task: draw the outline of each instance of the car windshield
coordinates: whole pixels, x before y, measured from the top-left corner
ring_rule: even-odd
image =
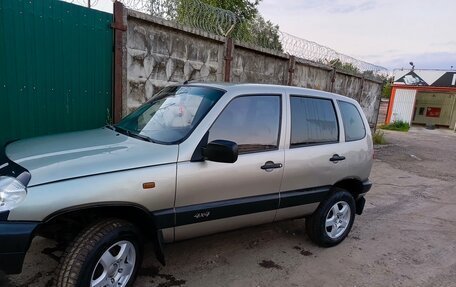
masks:
[[[225,92],[214,88],[207,87],[185,86],[171,86],[163,89],[159,92],[149,101],[127,116],[118,124],[114,127],[120,132],[123,132],[129,136],[164,144],[169,144],[178,143],[185,139],[193,130]]]

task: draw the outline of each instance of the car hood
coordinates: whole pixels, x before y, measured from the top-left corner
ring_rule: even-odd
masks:
[[[31,174],[30,186],[74,178],[143,167],[177,162],[178,145],[162,145],[144,141],[121,134],[107,128],[99,129],[46,136],[22,140],[9,144],[6,148],[6,156],[12,161],[27,169]]]

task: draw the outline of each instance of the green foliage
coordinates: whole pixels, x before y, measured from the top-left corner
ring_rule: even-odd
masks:
[[[279,26],[275,25],[271,22],[264,19],[258,12],[257,7],[261,0],[159,0],[155,0],[152,13],[154,15],[160,16],[159,11],[164,11],[170,20],[174,20],[181,24],[199,28],[209,32],[224,36],[230,36],[239,41],[279,51],[283,51],[279,34]],[[170,3],[174,3],[175,7],[174,12],[173,10]]]
[[[394,77],[384,77],[385,84],[384,85],[382,89],[382,98],[388,98],[388,100],[391,96],[392,86],[394,79]]]
[[[216,7],[226,10],[234,12],[238,18],[241,22],[254,20],[258,13],[257,7],[261,0],[252,0],[254,1],[246,0],[199,0],[202,2],[210,5]]]
[[[259,13],[257,7],[262,0],[200,0],[203,2],[212,6],[227,10],[233,12],[237,17],[237,22],[238,22],[231,35],[236,39],[244,42],[279,51],[283,51],[279,36],[279,26],[263,18]]]
[[[382,89],[382,98],[387,98],[389,99],[391,95],[392,87],[391,83],[387,82],[387,84],[386,82]]]
[[[387,143],[386,139],[384,137],[384,132],[380,130],[378,130],[372,135],[373,141],[373,143],[378,145],[382,145]]]
[[[279,26],[274,24],[268,20],[265,20],[262,16],[258,14],[254,19],[241,23],[235,30],[232,35],[236,39],[248,43],[266,48],[275,50],[279,51],[283,51],[282,45],[280,41],[279,32]]]
[[[410,127],[409,123],[402,121],[395,121],[387,125],[384,125],[380,126],[380,128],[386,130],[390,130],[406,132],[410,129]]]
[[[345,63],[343,62],[339,59],[334,59],[328,62],[329,65],[339,70],[344,71],[351,73],[358,74],[360,73],[360,71],[357,67],[350,63]]]

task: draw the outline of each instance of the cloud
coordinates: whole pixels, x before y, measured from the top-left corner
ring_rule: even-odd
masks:
[[[409,68],[409,62],[412,61],[417,69],[450,69],[451,67],[456,68],[456,53],[446,52],[435,52],[431,53],[407,54],[398,55],[387,59],[382,61],[380,59],[375,62],[390,69],[405,68]]]
[[[366,11],[374,9],[376,7],[376,3],[374,1],[370,0],[371,1],[367,1],[357,4],[349,4],[343,3],[345,4],[341,4],[335,3],[337,4],[330,8],[329,7],[329,11],[333,13],[349,13],[359,11]]]
[[[261,5],[273,7],[287,7],[291,11],[314,10],[320,10],[321,12],[338,13],[349,13],[359,11],[366,11],[374,9],[376,6],[376,0],[366,0],[361,2],[358,0],[306,0],[302,1],[292,0],[283,0],[279,2],[273,2],[271,1]]]
[[[448,41],[444,42],[438,42],[432,43],[429,45],[436,47],[455,47],[456,45],[456,41]]]

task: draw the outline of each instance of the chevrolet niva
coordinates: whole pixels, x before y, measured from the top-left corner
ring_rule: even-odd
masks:
[[[12,142],[6,146],[0,157],[0,269],[10,274],[21,273],[25,255],[33,238],[39,235],[67,244],[56,274],[56,286],[113,286],[120,287],[132,285],[141,262],[143,240],[153,241],[158,260],[164,264],[163,244],[223,231],[288,219],[305,217],[306,233],[316,244],[326,247],[334,246],[346,238],[352,227],[356,214],[361,215],[365,202],[364,196],[371,187],[369,176],[373,161],[373,148],[369,126],[360,106],[354,99],[330,93],[294,87],[248,84],[216,84],[193,83],[166,87],[119,123],[92,130],[40,137]]]

